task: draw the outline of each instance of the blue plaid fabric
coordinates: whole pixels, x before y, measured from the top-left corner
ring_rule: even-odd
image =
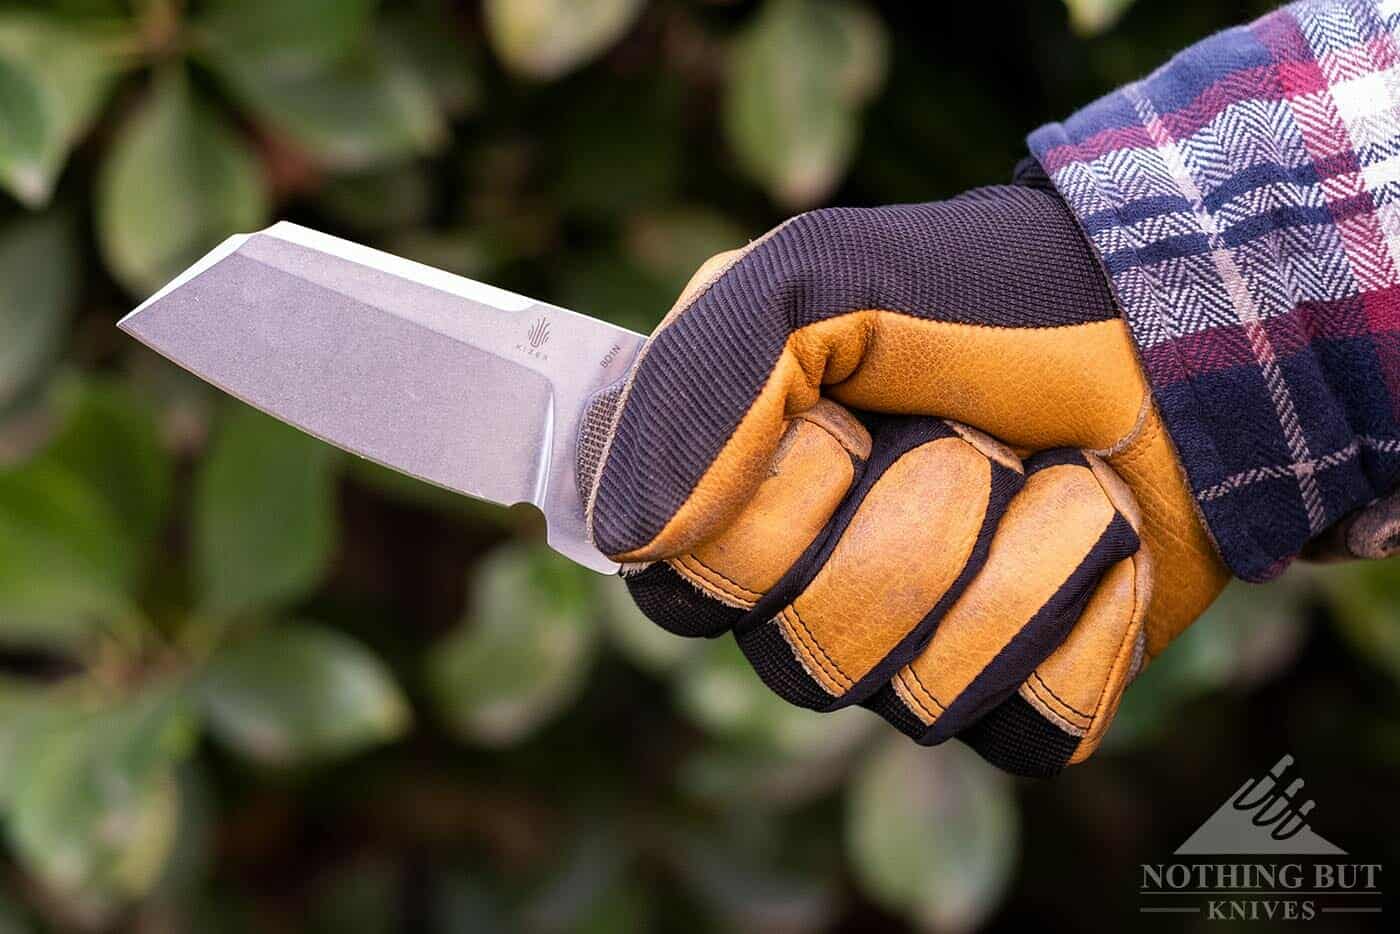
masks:
[[[1231,570],[1245,579],[1263,580],[1279,572],[1310,538],[1348,513],[1391,491],[1400,479],[1400,37],[1400,0],[1307,0],[1196,44],[1154,73],[1031,135],[1030,147],[1079,218],[1108,272],[1202,513]]]

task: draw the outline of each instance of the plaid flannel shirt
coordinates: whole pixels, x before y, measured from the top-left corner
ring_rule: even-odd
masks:
[[[1031,135],[1031,149],[1078,217],[1111,280],[1201,512],[1230,567],[1244,579],[1260,580],[1279,572],[1308,539],[1348,513],[1393,490],[1400,475],[1400,0],[1306,0],[1192,46],[1156,72]]]

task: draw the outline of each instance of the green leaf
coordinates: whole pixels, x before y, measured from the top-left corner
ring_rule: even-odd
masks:
[[[0,643],[59,646],[72,644],[101,624],[118,622],[132,613],[128,595],[139,563],[117,517],[101,496],[68,470],[56,464],[41,461],[0,472]]]
[[[216,615],[230,615],[294,603],[316,588],[327,570],[338,539],[335,502],[336,451],[323,443],[249,407],[235,404],[229,408],[196,479],[193,545],[204,611]]]
[[[220,49],[211,51],[209,62],[235,97],[259,121],[280,132],[321,162],[337,170],[356,170],[386,165],[435,151],[447,141],[446,126],[431,89],[418,72],[374,45],[365,44],[343,57],[308,67],[283,67]]]
[[[7,766],[0,770],[0,814],[8,807],[12,797],[22,778],[22,770],[17,766],[19,753],[32,738],[49,729],[68,713],[67,709],[57,697],[55,692],[18,679],[0,676],[0,762]]]
[[[392,39],[376,36],[371,28],[376,0],[257,0],[253,3],[219,0],[204,27],[205,46],[199,51],[233,94],[261,122],[284,134],[319,160],[337,169],[359,169],[382,166],[431,151],[447,141],[444,122],[425,72]]]
[[[23,910],[7,893],[0,891],[0,934],[30,934],[37,929],[32,926]]]
[[[178,820],[169,854],[162,871],[150,892],[152,898],[163,904],[190,901],[202,887],[208,885],[215,861],[216,825],[216,803],[208,778],[196,760],[183,762],[177,767],[175,776],[180,804]]]
[[[1064,0],[1069,13],[1071,25],[1077,33],[1083,36],[1093,36],[1109,30],[1133,4],[1135,0]]]
[[[851,746],[867,734],[874,722],[866,713],[852,707],[832,713],[819,713],[787,703],[763,684],[736,643],[731,638],[705,642],[695,661],[683,667],[676,682],[677,703],[682,712],[708,731],[731,742],[789,757],[817,756]]]
[[[497,54],[508,68],[522,75],[541,80],[553,79],[602,54],[625,33],[645,6],[642,0],[486,0],[485,11],[488,35]]]
[[[133,2],[138,6],[150,0],[19,0],[33,7],[41,7],[55,19],[79,21],[90,19],[103,19],[110,20],[124,17],[130,13]]]
[[[57,385],[51,406],[58,428],[45,448],[25,464],[0,472],[0,642],[65,647],[102,624],[121,622],[133,613],[130,597],[163,521],[172,478],[172,465],[159,440],[152,416],[123,388],[111,380],[66,378]]]
[[[1400,682],[1400,560],[1393,559],[1351,562],[1328,568],[1319,575],[1337,629],[1359,659],[1384,671],[1396,682]]]
[[[9,837],[17,855],[30,870],[85,908],[96,911],[112,900],[140,895],[154,883],[174,840],[179,804],[172,767],[189,753],[195,737],[195,723],[179,689],[159,685],[120,705],[95,706],[87,703],[61,717],[51,718],[42,730],[33,730],[15,752],[12,762],[18,776],[10,796]]]
[[[645,889],[639,887],[636,880],[624,872],[624,851],[615,837],[598,827],[584,832],[568,850],[551,879],[529,894],[521,928],[534,934],[609,934],[620,931],[654,930],[652,908]]]
[[[61,24],[52,17],[12,13],[0,16],[0,86],[4,86],[6,68],[23,76],[32,86],[33,100],[22,107],[34,107],[29,119],[32,133],[17,146],[0,143],[0,183],[31,209],[47,203],[70,152],[88,130],[103,105],[123,64],[110,53],[112,35],[92,28]],[[10,120],[0,116],[0,124],[10,125]]]
[[[23,220],[0,231],[0,411],[15,400],[43,371],[53,359],[66,332],[78,295],[79,263],[72,230],[65,220],[55,215]]]
[[[430,6],[427,11],[420,13],[411,12],[391,17],[379,27],[379,34],[384,44],[384,50],[398,66],[415,71],[431,91],[443,111],[450,116],[460,116],[477,110],[483,102],[485,93],[475,69],[473,51],[457,40],[441,18],[441,14]]]
[[[744,229],[718,213],[703,208],[680,207],[667,210],[637,215],[630,219],[626,237],[629,254],[677,296],[702,263],[714,254],[742,247],[752,238]]]
[[[368,31],[378,0],[211,0],[196,27],[206,33],[205,39],[235,55],[257,60],[261,66],[281,70],[307,69],[343,55],[357,46]]]
[[[229,235],[262,227],[267,217],[268,200],[262,171],[251,150],[212,110],[195,97],[182,70],[172,69],[159,75],[149,98],[121,129],[100,175],[97,208],[97,234],[106,262],[116,277],[133,293],[143,295],[153,291]]]
[[[847,847],[859,883],[876,901],[927,928],[951,934],[974,930],[998,905],[1011,878],[1018,850],[1018,813],[1007,776],[978,758],[967,746],[950,742],[933,750],[893,737],[864,763],[848,790],[846,833]]]
[[[844,782],[865,746],[865,740],[880,727],[873,717],[846,719],[851,726],[835,733],[830,746],[796,754],[731,742],[707,743],[688,753],[680,768],[677,785],[688,795],[713,807],[726,807],[737,799],[770,813],[781,814],[793,811],[832,791]]]
[[[165,518],[173,479],[173,463],[163,446],[153,413],[126,387],[110,379],[93,377],[82,380],[65,379],[57,389],[55,407],[61,414],[61,428],[43,454],[43,461],[60,465],[100,495],[121,526],[126,539],[139,554],[149,553]]]
[[[825,833],[804,839],[804,829],[775,823],[768,812],[739,809],[731,812],[727,825],[711,819],[704,830],[678,833],[672,845],[682,854],[677,869],[687,886],[716,918],[718,930],[816,932],[829,928],[837,903],[835,847],[829,846],[831,834]],[[730,798],[730,808],[740,798]]]
[[[396,738],[406,731],[411,721],[409,706],[386,666],[358,642],[338,631],[306,624],[284,624],[267,627],[252,636],[224,647],[211,661],[199,688],[210,731],[228,746],[254,762],[270,766],[285,766],[349,755]]]
[[[591,618],[594,575],[541,546],[511,546],[495,550],[480,564],[471,581],[471,603],[465,625],[433,649],[428,672],[429,686],[443,716],[458,733],[470,740],[490,745],[506,745],[520,740],[569,705],[585,683],[597,634]]]
[[[12,65],[4,58],[0,56],[0,175],[7,179],[13,176],[19,166],[33,163],[37,158],[46,134],[45,117],[38,88],[29,75]]]
[[[725,132],[742,168],[786,208],[805,208],[824,199],[842,178],[854,154],[859,135],[859,110],[881,87],[886,68],[886,40],[881,23],[863,6],[839,0],[769,0],[740,38],[729,73],[724,106]]]
[[[365,232],[376,232],[400,228],[422,227],[436,204],[430,177],[420,163],[386,167],[380,170],[336,176],[327,180],[318,193],[317,206],[339,225]]]

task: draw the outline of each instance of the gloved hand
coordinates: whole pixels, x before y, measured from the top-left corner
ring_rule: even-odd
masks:
[[[627,381],[595,401],[585,432],[588,521],[597,547],[620,562],[637,603],[654,621],[679,634],[713,636],[731,630],[764,682],[793,703],[824,710],[862,702],[923,743],[961,736],[990,760],[1015,772],[1047,775],[1093,752],[1134,672],[1202,612],[1229,578],[1197,514],[1106,280],[1075,221],[1057,194],[1037,187],[999,185],[936,204],[818,211],[800,215],[741,250],[715,257],[701,268],[647,345]]]

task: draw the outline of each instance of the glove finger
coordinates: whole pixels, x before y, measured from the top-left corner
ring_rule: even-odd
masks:
[[[1000,196],[876,209],[828,209],[801,215],[712,268],[686,294],[643,350],[621,393],[588,511],[592,538],[603,552],[623,562],[653,561],[687,551],[729,523],[756,486],[788,418],[812,406],[827,386],[835,399],[858,409],[955,417],[1017,445],[1038,449],[1057,445],[1108,448],[1135,425],[1146,390],[1127,332],[1081,235],[1063,204],[1050,193],[1018,189]]]
[[[949,612],[922,653],[898,672],[868,705],[921,743],[934,744],[965,732],[1013,694],[1064,641],[1110,569],[1139,552],[1135,504],[1123,483],[1096,458],[1074,450],[1057,450],[1028,459],[1026,486],[1010,505],[994,536],[985,566]]]
[[[718,535],[688,553],[623,572],[633,598],[645,615],[677,635],[714,637],[728,631],[789,569],[819,535],[849,491],[870,452],[871,439],[863,424],[837,404],[824,400],[789,422],[781,444],[767,467],[766,476],[739,516]]]
[[[874,420],[871,455],[860,478],[836,512],[827,529],[735,627],[737,641],[759,675],[775,692],[796,705],[827,711],[861,701],[881,688],[900,666],[915,656],[985,559],[997,522],[1022,483],[1021,463],[1009,449],[979,433],[935,418],[886,418]]]
[[[1145,547],[1134,556],[1117,564],[1107,573],[1065,641],[1031,673],[1014,694],[958,736],[991,763],[1016,774],[1049,778],[1069,764],[1079,763],[1094,753],[1118,709],[1123,692],[1144,664],[1146,639],[1143,620],[1150,596],[1150,557]]]

